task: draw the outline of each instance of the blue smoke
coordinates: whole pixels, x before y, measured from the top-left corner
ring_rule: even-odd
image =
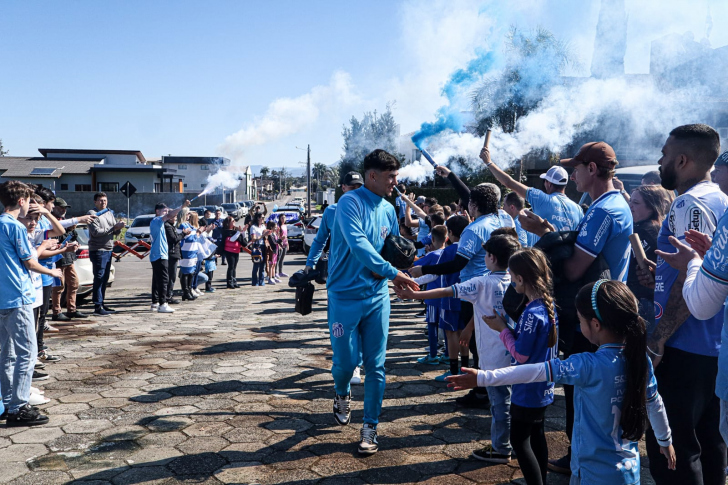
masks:
[[[442,89],[442,93],[449,101],[448,105],[441,107],[436,113],[436,121],[429,123],[423,123],[420,128],[412,137],[413,143],[419,148],[426,147],[428,139],[447,130],[458,132],[462,131],[465,119],[458,103],[458,97],[462,95],[463,91],[471,88],[486,73],[493,68],[496,58],[494,51],[479,51],[474,59],[470,61],[464,69],[459,69],[452,74]]]

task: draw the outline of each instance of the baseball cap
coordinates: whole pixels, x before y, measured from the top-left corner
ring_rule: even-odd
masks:
[[[716,167],[723,166],[728,166],[728,150],[726,150],[719,156],[715,162],[714,166]],[[58,200],[59,199],[56,199],[56,204]]]
[[[64,199],[60,198],[57,197],[54,202],[54,205],[59,207],[66,208],[70,208],[71,206],[67,204],[67,203]]]
[[[361,174],[357,172],[353,171],[344,175],[342,179],[341,184],[346,185],[363,185],[364,180]]]
[[[581,164],[595,163],[597,166],[610,169],[614,169],[618,164],[615,152],[611,146],[605,142],[591,142],[582,146],[574,157],[570,159],[562,159],[560,162],[561,166],[568,167],[574,167]]]
[[[566,185],[568,182],[568,174],[564,168],[560,166],[553,166],[545,173],[540,175],[540,178],[545,180],[553,184],[558,185]]]
[[[155,206],[155,211],[165,209],[169,207],[166,204],[162,203],[157,203]]]
[[[415,204],[419,205],[420,204],[424,204],[426,200],[426,198],[425,197],[421,195],[422,196],[418,196],[415,202]]]

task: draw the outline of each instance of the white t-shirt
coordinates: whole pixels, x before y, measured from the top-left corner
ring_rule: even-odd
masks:
[[[33,309],[42,306],[43,300],[43,287],[41,274],[36,272],[30,271],[31,282],[35,290],[36,294],[35,302],[31,305]],[[36,243],[40,234],[40,241],[42,244],[43,231],[36,231],[33,233],[28,233],[28,237],[31,249],[31,259],[38,261],[38,255],[35,242]]]
[[[490,272],[486,274],[452,286],[454,297],[473,303],[476,342],[479,359],[479,369],[484,370],[493,370],[510,366],[511,362],[511,356],[500,339],[499,333],[491,329],[481,318],[485,315],[492,316],[494,307],[503,316],[507,318],[503,309],[503,298],[511,280],[509,273],[505,272]]]
[[[265,225],[258,226],[252,225],[251,224],[250,229],[251,240],[254,239],[261,239],[266,228]]]

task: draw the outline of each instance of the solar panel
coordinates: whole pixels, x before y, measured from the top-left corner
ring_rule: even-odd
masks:
[[[33,169],[30,174],[31,175],[51,175],[58,169],[56,168],[33,168]]]

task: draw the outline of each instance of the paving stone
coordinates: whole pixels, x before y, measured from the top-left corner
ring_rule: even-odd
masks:
[[[45,443],[53,440],[62,435],[63,431],[59,428],[53,427],[42,427],[38,428],[30,428],[17,434],[12,435],[10,438],[13,443]]]
[[[59,401],[63,403],[87,403],[101,398],[100,394],[92,393],[77,393],[75,394],[70,394],[59,398]]]
[[[194,422],[190,419],[177,416],[168,416],[164,417],[158,418],[146,424],[147,427],[152,431],[158,432],[182,430]]]
[[[24,462],[24,460],[19,462],[14,462],[6,461],[4,455],[2,456],[3,462],[1,467],[0,465],[0,483],[6,483],[10,482],[16,478],[29,473],[29,469]]]
[[[184,453],[172,447],[147,446],[130,455],[126,460],[128,465],[138,467],[159,466],[168,464],[170,462],[175,458],[183,455]]]
[[[21,462],[23,463],[27,460],[48,454],[46,447],[40,444],[13,444],[3,449],[0,455],[2,462]]]
[[[61,471],[38,471],[27,473],[7,483],[10,485],[37,485],[41,484],[45,485],[62,484],[66,483],[72,478],[68,473]]]
[[[62,428],[65,433],[77,434],[86,433],[95,433],[111,427],[112,423],[107,420],[99,419],[91,419],[87,420],[80,420],[67,425]]]

